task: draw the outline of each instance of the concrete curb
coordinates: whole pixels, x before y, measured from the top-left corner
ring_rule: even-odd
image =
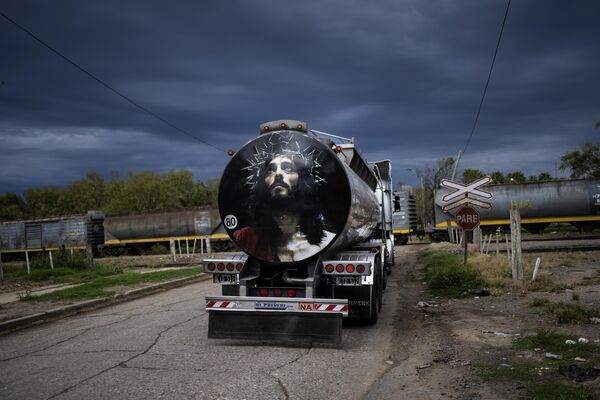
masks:
[[[175,280],[164,282],[141,288],[135,289],[110,297],[88,300],[53,309],[40,313],[32,314],[9,320],[0,322],[0,335],[2,335],[18,330],[52,321],[61,318],[74,315],[133,300],[155,293],[187,285],[212,279],[212,274],[203,274],[198,276],[182,278]]]

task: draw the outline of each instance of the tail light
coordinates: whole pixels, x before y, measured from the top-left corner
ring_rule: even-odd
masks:
[[[356,271],[361,274],[365,272],[365,269],[364,265],[360,264],[358,266],[357,264]]]
[[[354,273],[355,269],[353,264],[349,264],[347,265],[346,266],[346,272],[350,273]]]
[[[295,289],[289,289],[287,292],[287,296],[290,297],[296,297],[297,293]]]
[[[228,263],[226,267],[227,270],[230,271],[234,271],[234,267],[235,268],[233,263]]]
[[[267,297],[269,293],[268,289],[267,289],[264,288],[259,290],[259,293],[261,297]]]
[[[325,267],[326,272],[328,273],[332,273],[334,270],[334,266],[331,264],[327,264]]]
[[[213,271],[214,271],[216,267],[215,263],[209,263],[207,266],[208,270]]]
[[[236,269],[238,272],[242,270],[243,266],[243,264],[239,263],[236,265]]]
[[[272,292],[274,292],[274,296],[277,297],[281,297],[282,295],[282,290],[278,288],[277,288]]]
[[[225,264],[223,263],[218,263],[217,265],[217,269],[220,271],[224,271],[225,267]]]
[[[344,271],[344,266],[342,264],[338,264],[336,267],[336,271],[339,273],[345,272]]]

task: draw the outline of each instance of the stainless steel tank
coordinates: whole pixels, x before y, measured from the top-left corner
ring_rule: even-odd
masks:
[[[238,151],[226,167],[222,176],[219,191],[219,208],[223,224],[233,241],[248,254],[266,263],[278,265],[289,265],[307,260],[320,254],[332,252],[369,238],[380,221],[379,203],[372,188],[338,157],[330,143],[325,143],[297,129],[282,129],[265,133],[249,142]],[[298,128],[303,127],[303,123],[298,123]]]

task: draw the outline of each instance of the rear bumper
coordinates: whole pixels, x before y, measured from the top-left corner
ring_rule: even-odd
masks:
[[[221,339],[289,340],[337,344],[341,343],[342,323],[343,317],[348,316],[348,301],[344,299],[317,299],[299,298],[295,299],[275,297],[253,297],[215,296],[206,298],[206,308],[209,314],[208,338]]]
[[[287,313],[314,314],[334,314],[345,317],[348,316],[348,299],[326,299],[304,298],[262,297],[219,296],[206,296],[206,311],[237,312],[250,312],[286,314]]]

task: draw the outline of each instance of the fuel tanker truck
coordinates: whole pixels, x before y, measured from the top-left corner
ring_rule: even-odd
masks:
[[[246,144],[232,156],[222,175],[218,199],[220,216],[226,231],[242,252],[215,259],[204,259],[205,272],[213,274],[214,281],[222,285],[222,296],[206,296],[206,306],[209,316],[208,337],[215,338],[260,339],[302,339],[318,342],[341,343],[342,318],[346,317],[359,319],[370,324],[376,323],[382,302],[382,293],[394,262],[393,253],[391,179],[391,164],[389,160],[368,164],[355,148],[354,140],[307,129],[305,121],[277,120],[260,125],[260,135]]]

